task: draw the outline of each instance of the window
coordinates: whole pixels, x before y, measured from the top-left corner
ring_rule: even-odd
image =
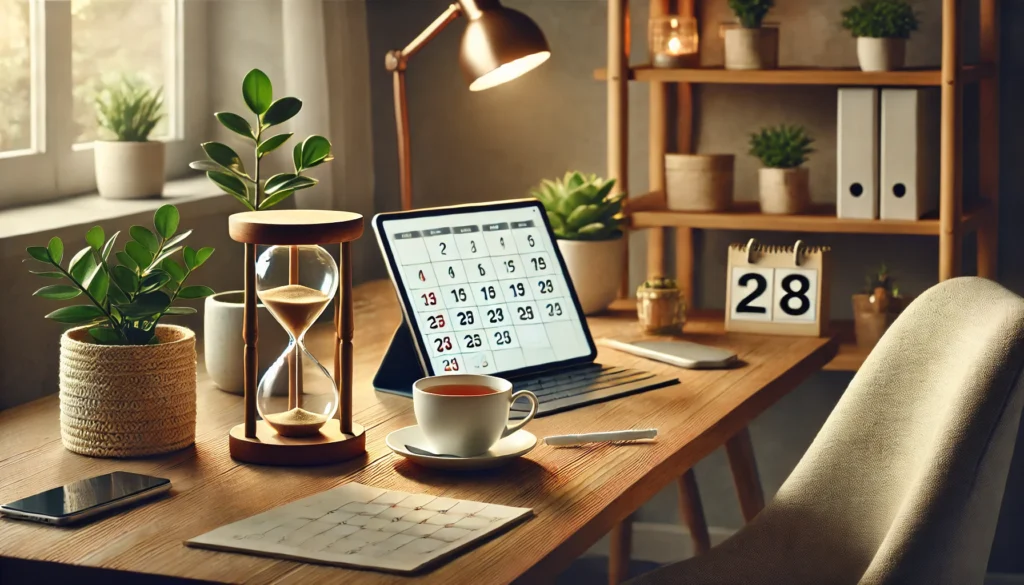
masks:
[[[0,0],[0,178],[0,209],[94,191],[92,141],[109,137],[98,128],[93,101],[102,85],[129,76],[163,88],[165,117],[150,137],[168,142],[167,167],[169,178],[187,173],[187,162],[196,156],[208,108],[205,100],[205,3],[180,0]]]

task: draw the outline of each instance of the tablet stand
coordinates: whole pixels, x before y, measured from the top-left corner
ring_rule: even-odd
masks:
[[[377,390],[411,397],[413,383],[426,375],[421,365],[410,331],[409,325],[403,320],[394,334],[390,345],[373,380],[373,386]]]

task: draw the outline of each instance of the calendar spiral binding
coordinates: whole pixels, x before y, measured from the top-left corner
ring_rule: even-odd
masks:
[[[795,245],[784,246],[779,245],[754,244],[753,251],[764,254],[781,253],[793,253],[795,250]],[[806,254],[811,254],[821,252],[831,252],[831,246],[810,246],[802,245],[801,250]],[[728,247],[732,250],[747,252],[747,243],[733,243]]]

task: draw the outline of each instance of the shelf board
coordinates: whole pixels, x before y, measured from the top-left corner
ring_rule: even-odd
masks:
[[[883,72],[864,72],[857,69],[786,68],[768,70],[728,70],[721,68],[691,68],[665,69],[653,68],[648,65],[641,65],[630,68],[629,79],[640,82],[669,82],[725,84],[799,85],[854,86],[941,86],[941,69],[911,69]],[[995,68],[989,63],[977,65],[968,65],[963,68],[961,80],[965,83],[972,83],[995,75]],[[596,80],[607,80],[606,69],[596,69],[594,75]]]
[[[817,233],[887,234],[937,236],[940,232],[940,223],[935,212],[917,221],[903,220],[870,220],[838,218],[834,206],[828,205],[814,206],[808,213],[795,215],[780,215],[762,214],[756,202],[736,202],[732,210],[725,212],[686,212],[662,210],[636,211],[630,215],[631,227],[636,228],[669,227],[687,227],[700,229],[748,230]],[[965,234],[973,231],[987,216],[991,208],[983,201],[965,208],[962,219]]]

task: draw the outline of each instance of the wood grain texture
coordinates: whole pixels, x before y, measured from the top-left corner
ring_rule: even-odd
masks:
[[[267,424],[262,420],[257,422],[257,436],[252,438],[245,436],[244,425],[238,425],[229,431],[229,450],[231,457],[239,461],[263,465],[299,466],[322,465],[341,462],[362,455],[365,451],[365,432],[361,426],[350,424],[348,431],[342,431],[339,421],[333,419],[327,421],[316,436],[310,437],[293,438],[280,436]]]
[[[763,509],[765,504],[763,492],[758,473],[751,438],[748,430],[744,428],[725,443],[726,451],[733,477],[734,483],[740,503],[741,511],[746,521],[749,522]]]
[[[980,196],[988,200],[993,209],[998,209],[999,189],[999,78],[997,74],[980,81],[979,86],[978,166]],[[999,5],[997,0],[979,0],[980,59],[991,66],[998,73],[999,53]],[[984,223],[978,233],[977,257],[978,275],[995,280],[998,276],[998,221],[995,213]]]
[[[268,210],[237,213],[229,216],[228,227],[230,237],[235,241],[252,244],[271,245],[316,245],[351,241],[359,238],[363,234],[364,224],[362,215],[352,212],[328,210]]]
[[[707,523],[704,515],[697,482],[694,471],[690,468],[677,480],[677,489],[679,508],[682,522],[689,530],[695,554],[702,554],[711,549],[711,542]]]
[[[401,318],[390,282],[378,281],[355,288],[354,382],[353,407],[358,422],[366,428],[366,454],[343,464],[306,468],[281,468],[238,464],[228,457],[227,432],[241,421],[241,398],[216,390],[200,365],[196,446],[173,454],[141,460],[93,459],[72,454],[61,447],[56,395],[0,413],[0,501],[11,501],[48,488],[119,469],[171,478],[174,487],[170,496],[75,529],[61,529],[22,522],[0,521],[0,557],[133,572],[133,583],[146,583],[146,575],[251,583],[479,583],[479,575],[486,574],[490,583],[547,581],[651,497],[713,451],[832,358],[836,346],[830,338],[789,338],[723,333],[721,321],[690,320],[684,338],[698,343],[728,348],[737,353],[744,365],[730,370],[687,371],[601,348],[598,361],[679,376],[678,385],[538,419],[528,429],[538,436],[599,431],[618,428],[659,428],[659,440],[643,444],[558,448],[542,445],[507,467],[487,473],[456,475],[421,468],[390,453],[383,441],[387,433],[414,423],[411,400],[372,391],[371,379]],[[409,492],[423,492],[535,509],[536,518],[426,574],[411,578],[185,548],[183,541],[214,528],[350,481]],[[591,318],[593,335],[629,340],[640,338],[633,311]],[[330,352],[335,338],[329,326],[315,328],[308,337],[313,354]]]
[[[939,235],[939,280],[943,281],[961,275],[963,229],[960,224],[963,212],[962,189],[962,107],[963,89],[960,77],[962,27],[960,21],[962,2],[958,0],[942,0],[942,48],[940,132]]]
[[[628,519],[615,525],[609,535],[609,552],[608,585],[617,585],[625,581],[628,575],[632,546],[632,523]]]
[[[900,87],[909,86],[939,86],[943,84],[941,71],[937,69],[915,69],[881,72],[865,72],[855,69],[783,68],[768,70],[727,70],[719,68],[701,68],[657,69],[643,64],[627,70],[629,79],[637,82],[660,83],[668,82],[706,84],[802,85]],[[994,77],[997,71],[990,63],[961,67],[961,75],[966,84]],[[607,72],[603,68],[594,71],[594,79],[601,81],[607,79]]]

